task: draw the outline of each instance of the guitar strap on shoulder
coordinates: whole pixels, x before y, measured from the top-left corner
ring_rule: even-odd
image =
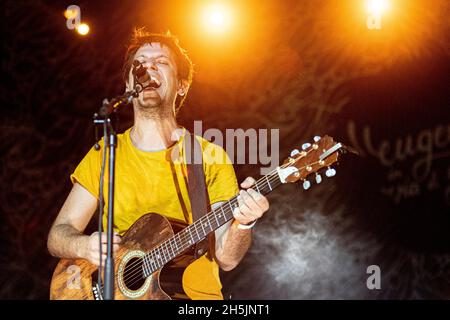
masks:
[[[196,221],[206,214],[210,208],[210,203],[205,180],[205,176],[203,168],[202,149],[194,134],[190,133],[186,129],[185,142],[185,150],[187,166],[188,180],[188,194],[190,202],[193,221],[194,223]],[[206,253],[208,259],[212,260],[214,255],[215,241],[214,232],[211,232],[207,237],[207,238],[197,243],[195,247],[195,257],[196,259]]]

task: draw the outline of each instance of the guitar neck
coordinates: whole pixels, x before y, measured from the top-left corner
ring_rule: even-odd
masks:
[[[238,206],[237,195],[199,219],[169,239],[163,242],[145,255],[143,264],[144,274],[147,277],[177,256],[185,251],[193,245],[201,241],[208,235],[229,221],[233,218],[233,210]],[[252,188],[263,195],[267,195],[281,184],[277,171],[276,171],[261,177]]]

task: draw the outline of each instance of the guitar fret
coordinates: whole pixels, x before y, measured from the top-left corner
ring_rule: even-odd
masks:
[[[195,242],[193,237],[190,231],[190,228],[186,228],[187,232],[188,231],[190,238],[191,236],[191,241],[193,241],[189,244],[193,245]]]
[[[159,251],[161,249],[157,248],[155,252],[155,258],[156,266],[158,269],[161,265],[160,266],[161,260],[161,255]]]
[[[215,229],[211,226],[211,222],[209,218],[211,217],[207,216],[207,221],[209,225],[210,231],[213,231]]]
[[[213,215],[216,221],[217,224],[217,228],[220,224],[217,218],[216,213],[213,209]]]
[[[170,240],[173,256],[172,258],[176,256],[177,251],[176,250],[177,246],[176,241],[177,241],[176,236],[175,234]]]
[[[163,247],[164,245],[164,243],[161,243],[160,247],[158,249],[158,254],[157,258],[159,259],[159,263],[161,263],[161,265],[164,265],[164,261],[166,260],[165,255],[165,251]]]
[[[175,256],[175,253],[172,246],[171,239],[169,239],[167,246],[168,248],[169,246],[172,251],[172,258]],[[170,257],[170,252],[168,252],[169,256]],[[172,259],[170,259],[168,259],[170,260]]]
[[[158,268],[159,268],[163,266],[164,266],[165,262],[165,258],[162,257],[165,255],[161,254],[160,254],[158,262]]]
[[[223,206],[221,206],[222,215],[224,219],[225,221],[226,219],[226,218]]]
[[[181,232],[183,232],[183,236],[180,231],[180,234],[181,250],[187,249],[193,243],[194,243],[193,239],[190,233],[188,231],[186,234],[186,229]]]
[[[175,239],[174,243],[176,247],[177,253],[179,252],[178,239],[177,241],[176,237],[180,238],[178,234],[176,234],[174,239]]]
[[[159,263],[162,265],[160,266],[164,265],[165,257],[164,251],[163,248],[163,243],[159,249],[159,256],[158,254]]]
[[[207,225],[208,219],[206,216],[205,221],[202,221],[202,224],[204,228],[204,233],[205,237],[212,229],[210,227],[209,231],[207,228],[208,228],[208,223]],[[205,231],[206,229],[207,231]]]
[[[198,223],[200,224],[203,231],[203,235],[206,235],[205,229],[204,229],[202,221],[201,220],[203,219],[200,219]]]
[[[201,238],[199,235],[197,228],[195,224],[192,224],[192,225],[195,230],[197,234],[198,240],[202,239]]]
[[[168,256],[169,258],[169,253],[168,246],[167,242],[163,242],[161,250],[162,248],[163,259],[163,263],[164,265],[166,261],[169,261]],[[164,247],[165,245],[165,249]]]
[[[143,264],[143,271],[144,275],[149,273],[149,269],[147,265],[146,256],[144,256],[143,260],[142,258]]]
[[[158,268],[156,257],[156,253],[153,251],[152,250],[151,260],[150,264],[154,266],[151,267],[155,269],[153,270],[157,270]]]
[[[158,269],[154,251],[151,251],[151,253],[149,257],[150,258],[149,262],[152,270],[155,271]]]
[[[160,258],[159,250],[157,247],[154,251],[155,255],[154,256],[155,265],[156,269],[159,269],[160,265],[159,266]]]
[[[175,257],[178,253],[177,239],[177,235],[175,235],[172,239],[172,251],[174,255],[173,257]]]
[[[257,188],[258,193],[261,193],[258,186],[258,182],[256,182],[255,184],[256,190]]]
[[[149,260],[149,256],[147,254],[144,259],[147,266],[148,271],[146,271],[150,274],[152,273],[152,269],[151,260]]]
[[[209,233],[214,230],[213,229],[213,228],[211,224],[210,217],[208,216],[206,216],[205,227],[209,227],[208,233]]]
[[[232,204],[231,206],[231,201],[228,201],[228,203],[230,207],[232,214],[234,210],[233,209]]]
[[[162,244],[162,251],[164,258],[163,262],[170,260],[168,259],[169,255],[169,251],[168,242],[166,241],[165,240]]]
[[[152,251],[150,251],[150,252],[146,254],[145,258],[147,261],[148,266],[149,264],[149,273],[151,273],[153,268],[155,267],[151,264],[154,264],[152,256]]]
[[[267,183],[271,191],[272,191],[272,188],[269,180],[267,175],[264,177],[266,177]]]

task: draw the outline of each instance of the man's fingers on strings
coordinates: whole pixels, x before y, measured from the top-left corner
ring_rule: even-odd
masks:
[[[268,210],[269,206],[269,203],[266,197],[265,197],[258,192],[250,188],[250,189],[246,190],[258,205],[261,208],[265,211]]]
[[[255,184],[256,180],[252,177],[248,177],[241,183],[241,187],[246,189],[250,187]]]
[[[243,216],[247,216],[251,215],[252,211],[252,209],[245,200],[242,193],[240,193],[240,194],[237,198],[240,212]]]
[[[240,195],[242,198],[245,205],[250,209],[250,213],[255,213],[261,211],[261,209],[258,204],[252,196],[247,191],[241,190]],[[251,190],[253,189],[249,189],[247,190]]]

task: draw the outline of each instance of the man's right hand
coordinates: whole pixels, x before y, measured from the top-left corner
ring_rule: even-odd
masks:
[[[98,266],[100,262],[99,232],[94,232],[94,233],[87,237],[82,251],[82,257],[87,260],[91,263]],[[107,236],[106,232],[101,234],[102,248],[102,264],[104,267],[106,261],[107,253]],[[113,239],[113,252],[115,253],[119,250],[119,245],[121,242],[121,236],[114,232]]]

